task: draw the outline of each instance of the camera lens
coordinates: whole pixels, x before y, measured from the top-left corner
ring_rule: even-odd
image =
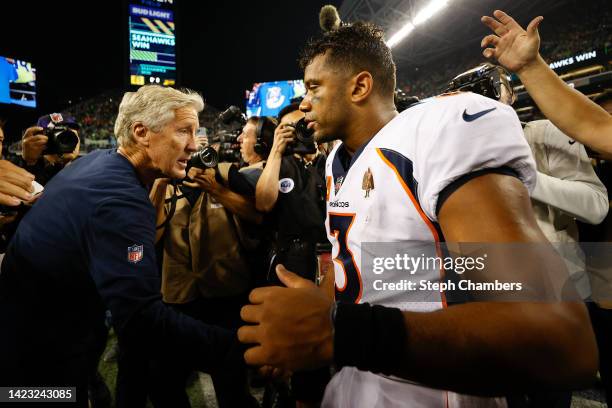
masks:
[[[189,162],[189,166],[200,168],[212,168],[218,165],[219,158],[216,151],[211,147],[204,147],[192,155],[192,156]]]
[[[301,118],[295,125],[295,130],[296,138],[300,141],[306,144],[314,143],[313,135],[314,133],[313,129],[308,129],[305,118]]]
[[[79,141],[78,137],[74,131],[68,129],[55,133],[55,139],[58,149],[58,153],[62,154],[63,153],[70,153],[74,151]]]

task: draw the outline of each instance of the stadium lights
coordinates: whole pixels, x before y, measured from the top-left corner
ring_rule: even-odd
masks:
[[[393,47],[401,41],[418,25],[426,21],[442,9],[447,6],[449,0],[431,0],[429,4],[418,12],[412,21],[407,22],[402,28],[389,39],[386,43],[389,48]]]
[[[391,48],[398,43],[410,33],[415,27],[413,23],[409,22],[406,24],[396,33],[387,41],[387,45],[390,49]]]

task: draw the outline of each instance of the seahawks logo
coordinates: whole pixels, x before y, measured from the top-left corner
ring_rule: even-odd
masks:
[[[282,193],[288,193],[292,191],[294,187],[294,181],[290,178],[284,178],[280,180],[279,181],[279,191]]]

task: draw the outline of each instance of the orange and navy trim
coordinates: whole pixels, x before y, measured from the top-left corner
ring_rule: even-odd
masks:
[[[440,242],[444,242],[444,238],[438,223],[432,222],[423,211],[418,199],[418,182],[414,179],[413,172],[413,165],[412,161],[403,155],[393,150],[382,148],[376,148],[377,153],[381,159],[395,174],[400,184],[408,196],[423,221],[429,229],[435,242],[437,255],[441,258],[443,257]],[[441,293],[443,308],[447,307],[446,295]],[[440,272],[441,276],[441,280],[445,280],[445,272],[443,267]]]

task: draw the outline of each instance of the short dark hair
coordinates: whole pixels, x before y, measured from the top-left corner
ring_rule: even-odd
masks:
[[[328,58],[335,64],[351,68],[353,75],[364,70],[371,73],[379,93],[392,97],[396,86],[396,67],[390,50],[384,41],[384,31],[379,27],[369,22],[357,22],[350,25],[346,25],[326,33],[320,38],[311,40],[302,51],[299,61],[300,66],[304,70],[312,61],[315,57],[328,53]]]
[[[296,102],[295,103],[291,103],[291,104],[284,107],[279,113],[277,117],[278,122],[280,123],[281,119],[286,115],[290,113],[295,111],[299,111],[299,109],[300,103]]]

